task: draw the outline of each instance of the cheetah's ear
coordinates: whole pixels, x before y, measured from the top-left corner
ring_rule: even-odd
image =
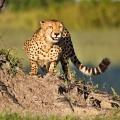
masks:
[[[40,21],[41,28],[43,26],[44,22],[45,21]]]

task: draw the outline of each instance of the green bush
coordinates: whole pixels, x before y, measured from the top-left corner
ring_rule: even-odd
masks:
[[[4,55],[6,58],[5,62],[6,60],[6,65],[2,64],[4,63],[1,59],[0,62],[0,67],[3,67],[1,68],[7,71],[7,72],[14,75],[15,76],[17,72],[16,66],[17,67],[22,69],[22,64],[21,59],[20,59],[17,57],[15,57],[15,53],[16,55],[15,50],[16,49],[10,48],[7,49],[0,49],[0,55]]]

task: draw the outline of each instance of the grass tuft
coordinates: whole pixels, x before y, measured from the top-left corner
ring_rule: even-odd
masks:
[[[22,69],[22,64],[21,59],[20,59],[17,57],[15,57],[16,51],[16,50],[12,48],[7,48],[9,49],[1,49],[0,51],[0,55],[2,58],[0,61],[0,67],[4,70],[6,70],[9,74],[13,74],[13,76],[15,76],[17,72],[17,68],[16,70],[17,67]]]

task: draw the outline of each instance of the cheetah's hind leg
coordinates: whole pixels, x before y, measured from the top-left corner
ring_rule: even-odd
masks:
[[[62,68],[64,75],[65,82],[67,79],[67,81],[71,81],[71,76],[69,72],[70,71],[69,68],[69,61],[68,60],[63,58],[61,61]]]

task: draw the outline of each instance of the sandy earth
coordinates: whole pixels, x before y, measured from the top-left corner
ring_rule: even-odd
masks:
[[[8,63],[8,61],[4,60],[3,61],[1,56],[0,58],[0,111],[2,112],[6,110],[8,111],[17,112],[24,114],[28,113],[28,112],[36,114],[53,115],[59,116],[74,115],[83,117],[86,116],[90,116],[100,114],[102,115],[107,113],[110,110],[115,107],[119,107],[120,101],[115,101],[112,96],[106,93],[100,91],[96,89],[97,90],[92,90],[92,86],[88,85],[85,85],[75,80],[71,80],[71,82],[66,83],[62,78],[55,75],[47,74],[43,77],[39,75],[37,76],[31,76],[25,73],[20,69],[16,67],[15,69],[19,72],[14,76],[3,69],[3,65],[9,64]]]

